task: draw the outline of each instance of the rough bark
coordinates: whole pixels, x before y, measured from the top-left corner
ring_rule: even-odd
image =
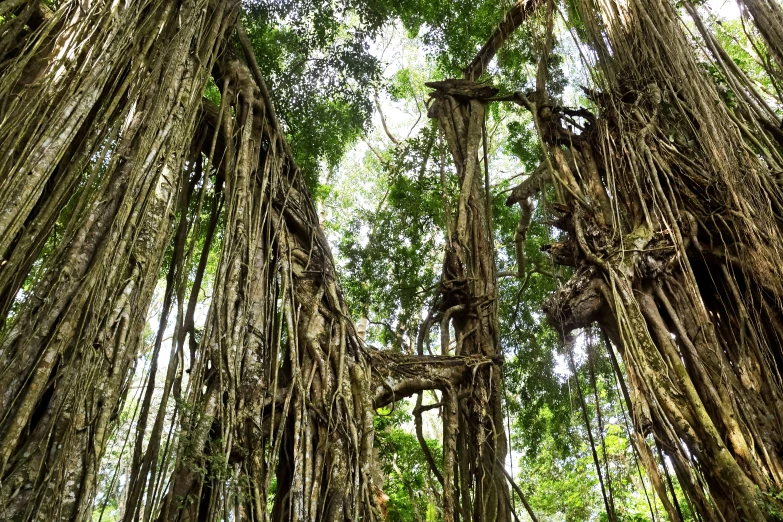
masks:
[[[176,6],[139,3],[118,10],[112,3],[94,2],[85,14],[77,4],[63,7],[60,16],[74,16],[66,34],[81,36],[65,40],[60,52],[74,61],[72,69],[92,65],[89,56],[118,53],[127,76],[109,77],[106,67],[97,66],[81,78],[103,74],[118,83],[105,102],[104,117],[120,118],[119,125],[105,124],[105,129],[121,128],[114,147],[90,166],[88,188],[81,192],[62,239],[47,261],[42,273],[0,340],[0,441],[0,476],[0,512],[6,520],[80,519],[89,516],[99,462],[124,394],[169,236],[173,209],[192,138],[196,110],[223,33],[233,25],[238,5],[185,2]],[[36,82],[33,93],[42,85],[56,86],[44,101],[28,99],[24,90],[19,103],[56,103],[75,119],[65,124],[52,113],[46,118],[36,107],[3,120],[5,134],[16,126],[20,139],[26,151],[9,150],[3,157],[8,172],[2,194],[10,197],[22,187],[33,200],[41,196],[30,183],[44,182],[62,152],[72,145],[80,119],[72,110],[91,112],[104,87],[87,88],[74,92],[73,84],[60,85],[63,63],[54,59],[40,74],[54,81]],[[27,202],[3,207],[6,218],[5,239],[13,236],[16,224],[29,217]],[[106,25],[111,35],[124,34],[127,41],[117,48],[87,34],[101,34]],[[26,61],[51,60],[46,47],[33,47]],[[34,127],[14,120],[23,116],[41,117]],[[151,31],[153,38],[144,39],[145,30]],[[42,143],[41,155],[32,150]],[[28,128],[37,136],[23,136]]]
[[[450,150],[456,168],[460,189],[453,218],[454,228],[447,240],[436,314],[442,318],[441,333],[446,336],[441,348],[444,355],[449,352],[448,331],[451,323],[457,336],[455,355],[481,355],[493,358],[502,358],[498,330],[496,273],[489,201],[486,184],[488,172],[484,125],[486,104],[475,97],[492,97],[497,91],[468,82],[454,80],[426,84],[434,89],[432,112],[437,118]],[[501,373],[499,368],[489,365],[476,370],[474,378],[475,387],[460,401],[455,398],[462,391],[457,385],[446,394],[451,402],[444,420],[444,478],[446,464],[452,462],[457,447],[461,448],[453,472],[458,485],[453,506],[445,505],[444,516],[445,520],[510,520],[510,498],[503,467],[508,450],[501,407],[500,385]],[[444,479],[444,498],[451,498],[451,482]],[[483,141],[484,155],[480,160]]]
[[[188,401],[194,413],[183,421],[178,460],[157,520],[210,520],[227,511],[249,520],[375,520],[383,517],[378,492],[380,486],[373,446],[373,419],[376,408],[424,390],[468,383],[475,368],[492,363],[484,354],[464,357],[420,357],[380,352],[366,348],[356,333],[337,284],[333,260],[303,178],[292,161],[257,66],[228,56],[218,67],[223,103],[220,110],[209,110],[221,123],[213,126],[223,136],[226,185],[226,225],[218,277],[222,287],[214,294],[205,333],[197,349],[197,363],[192,373]]]
[[[780,333],[773,327],[780,322],[781,273],[778,260],[783,243],[780,227],[781,196],[774,177],[774,155],[757,154],[759,141],[752,136],[775,137],[756,123],[748,98],[737,112],[723,104],[714,84],[700,72],[676,11],[664,0],[594,3],[586,0],[576,3],[590,42],[598,57],[602,80],[595,91],[587,91],[598,109],[588,117],[586,131],[573,135],[561,122],[568,109],[553,110],[521,94],[515,100],[532,111],[551,158],[553,181],[559,189],[562,216],[557,221],[566,235],[575,275],[549,302],[547,313],[564,334],[597,320],[620,350],[628,376],[634,426],[640,435],[652,432],[672,461],[685,493],[704,519],[766,520],[777,501],[764,493],[781,489],[780,360]],[[645,458],[645,466],[658,466],[652,458]]]
[[[190,0],[172,3],[65,3],[52,13],[35,3],[5,0],[0,9],[17,17],[0,25],[2,148],[0,195],[0,298],[6,328],[0,338],[0,514],[9,520],[89,519],[98,467],[116,416],[122,408],[146,316],[177,211],[179,216],[160,325],[151,356],[157,360],[169,314],[177,297],[178,317],[160,408],[150,426],[157,362],[148,376],[123,497],[122,516],[125,520],[211,520],[229,517],[253,520],[374,520],[382,518],[380,480],[373,450],[373,419],[376,408],[424,390],[441,389],[450,399],[450,415],[466,426],[458,436],[473,446],[475,461],[461,457],[462,503],[468,502],[472,479],[479,489],[474,517],[508,512],[496,487],[483,488],[481,481],[505,455],[504,438],[499,451],[488,419],[477,410],[498,402],[497,350],[477,339],[497,334],[493,299],[469,308],[488,317],[453,316],[461,334],[475,322],[483,331],[462,337],[463,353],[432,358],[383,353],[367,348],[357,336],[340,293],[330,252],[304,181],[294,163],[242,26],[237,33],[247,64],[227,50],[239,3]],[[184,301],[193,244],[184,251],[191,226],[186,215],[194,186],[184,182],[192,169],[226,187],[214,205],[187,310]],[[222,207],[224,211],[217,279],[204,333],[196,336],[193,310]],[[174,395],[180,434],[158,462],[169,396]],[[10,307],[46,241],[54,247],[12,316]],[[222,91],[220,109],[199,100],[211,72]],[[182,394],[184,345],[189,336],[191,365],[186,390]],[[462,243],[470,240],[465,231],[488,226],[483,219],[460,221]],[[474,394],[458,414],[455,389]],[[493,282],[493,259],[485,253],[482,268]],[[66,224],[61,237],[49,236],[57,220]],[[170,455],[174,455],[173,473],[165,477]],[[483,210],[482,201],[465,200]]]
[[[596,108],[593,112],[550,106],[539,74],[536,92],[502,97],[531,111],[544,151],[541,169],[555,186],[557,219],[566,239],[546,248],[556,263],[575,268],[574,277],[551,298],[545,311],[566,338],[571,330],[598,322],[620,350],[627,370],[636,440],[644,461],[673,520],[680,517],[668,500],[654,459],[642,436],[651,432],[671,459],[688,500],[703,519],[765,520],[781,508],[772,494],[781,486],[780,362],[781,273],[778,261],[783,248],[781,196],[776,177],[780,167],[778,118],[687,5],[717,65],[741,98],[736,107],[725,106],[715,85],[700,71],[675,9],[666,1],[597,2],[580,0],[574,4],[591,50],[598,58],[596,88],[584,90]],[[755,11],[754,20],[775,54],[772,15],[781,9],[774,2],[742,2]],[[528,183],[513,192],[509,203],[521,203],[520,236],[524,240],[530,196],[541,178],[537,172]],[[487,85],[450,91],[467,99],[499,100]],[[586,120],[584,131],[574,133],[564,121],[577,116]],[[452,150],[456,164],[464,160],[460,150]]]

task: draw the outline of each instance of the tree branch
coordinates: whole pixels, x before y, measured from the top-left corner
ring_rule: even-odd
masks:
[[[470,381],[478,367],[487,364],[502,364],[502,357],[470,356],[414,356],[384,351],[367,350],[373,371],[373,386],[375,390],[374,407],[378,408],[424,390],[441,389],[447,386],[457,386]]]
[[[518,0],[508,11],[503,19],[488,40],[468,67],[464,70],[464,78],[473,81],[477,80],[485,71],[487,66],[508,38],[516,29],[522,25],[529,15],[541,5],[542,0]]]
[[[399,145],[399,140],[392,134],[387,126],[386,119],[381,108],[380,101],[376,92],[374,95],[374,100],[376,108],[379,114],[382,126],[386,134],[389,138],[395,145]]]
[[[528,514],[533,522],[539,522],[533,511],[531,506],[530,506],[526,496],[516,483],[513,478],[505,468],[505,466],[498,460],[497,465],[502,471],[511,486],[520,498]]]

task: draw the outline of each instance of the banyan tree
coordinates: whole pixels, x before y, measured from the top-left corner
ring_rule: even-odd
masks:
[[[503,361],[487,120],[493,105],[511,106],[533,119],[539,166],[511,191],[506,204],[519,208],[517,272],[503,276],[526,278],[524,247],[534,210],[546,199],[556,236],[543,250],[570,277],[547,299],[543,312],[570,351],[581,328],[599,328],[632,421],[630,441],[669,520],[684,521],[683,504],[693,520],[779,520],[783,511],[783,351],[783,155],[782,96],[763,93],[727,52],[693,3],[664,0],[520,0],[510,6],[459,78],[427,82],[432,135],[452,171],[441,170],[445,245],[439,283],[408,353],[373,348],[354,325],[316,205],[265,80],[265,73],[243,26],[243,4],[237,0],[81,1],[2,0],[0,9],[0,520],[96,520],[102,517],[98,480],[111,438],[132,413],[133,429],[123,444],[127,465],[115,466],[109,482],[123,491],[117,519],[124,522],[242,520],[380,521],[387,517],[375,428],[377,412],[415,395],[414,425],[439,498],[432,520],[490,522],[537,517],[506,465],[510,452],[503,401]],[[533,89],[515,91],[492,86],[493,59],[521,27],[540,24]],[[743,15],[756,33],[764,72],[777,87],[783,79],[783,10],[777,0],[740,0]],[[562,106],[550,91],[548,65],[561,24],[573,38],[589,80],[581,107]],[[421,413],[437,409],[442,450],[434,453],[422,438]],[[619,520],[601,481],[608,520]],[[207,308],[201,301],[207,278],[212,288]],[[148,365],[137,362],[149,338]],[[383,3],[383,17],[403,7]],[[150,313],[157,286],[162,305]],[[602,473],[587,422],[599,480]],[[425,391],[439,400],[422,406]]]

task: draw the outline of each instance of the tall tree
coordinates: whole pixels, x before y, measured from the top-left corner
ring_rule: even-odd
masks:
[[[417,393],[414,420],[422,455],[436,482],[431,489],[444,521],[510,522],[517,496],[535,521],[524,494],[504,467],[510,449],[504,428],[500,296],[486,120],[495,102],[514,103],[531,113],[540,165],[507,199],[520,207],[514,240],[517,270],[503,276],[528,280],[525,253],[534,214],[560,228],[559,241],[544,247],[554,262],[570,269],[571,278],[546,302],[545,311],[567,347],[608,518],[616,518],[598,383],[591,355],[589,372],[599,431],[595,440],[573,353],[573,330],[599,324],[635,430],[629,437],[670,519],[683,520],[665,454],[695,515],[706,520],[769,520],[782,515],[783,464],[781,353],[783,155],[779,108],[731,58],[692,4],[655,0],[583,0],[515,1],[496,27],[442,38],[457,41],[444,65],[464,61],[463,79],[432,82],[430,112],[437,123],[424,131],[416,167],[421,181],[438,142],[444,249],[441,275],[416,336],[398,332],[400,350],[372,349],[354,327],[310,190],[320,160],[332,165],[367,117],[375,61],[363,52],[363,38],[397,15],[411,28],[432,24],[434,42],[451,23],[439,2],[337,2],[311,11],[298,2],[249,4],[251,35],[245,33],[238,1],[114,2],[4,0],[0,2],[0,371],[0,517],[14,521],[91,519],[101,459],[120,415],[133,408],[121,517],[125,522],[228,520],[382,520],[387,514],[375,441],[376,411]],[[500,48],[533,18],[540,27],[531,91],[505,93],[483,82]],[[552,94],[550,69],[561,10],[591,76],[583,108],[560,107]],[[339,74],[313,82],[314,100],[282,100],[287,120],[279,119],[259,61],[291,99],[303,91],[291,78],[311,61],[334,67],[351,59],[361,88],[334,86]],[[742,0],[774,60],[780,59],[780,6],[772,1]],[[442,414],[442,456],[423,437],[421,413],[429,408]],[[162,265],[168,266],[156,333],[144,332]],[[328,114],[343,123],[332,134],[309,129]],[[158,396],[162,343],[170,334],[172,350]],[[434,328],[440,328],[440,355],[423,355]],[[292,61],[289,75],[272,42],[281,42]],[[150,359],[147,377],[132,370],[139,356]],[[765,74],[776,78],[782,64],[761,60]],[[474,9],[497,15],[500,5],[484,1]],[[209,286],[209,306],[198,312],[199,293]],[[423,405],[424,391],[433,392],[435,404]],[[533,206],[554,198],[551,212]],[[327,46],[341,59],[323,59]],[[448,150],[455,177],[446,172]],[[128,390],[140,387],[137,405]]]
[[[0,454],[0,512],[5,519],[84,518],[90,514],[97,471],[109,434],[128,385],[128,378],[168,240],[173,207],[186,167],[198,108],[211,66],[223,42],[221,35],[232,26],[238,12],[238,3],[184,2],[178,5],[141,2],[126,6],[99,1],[86,8],[77,2],[62,7],[37,30],[38,38],[17,56],[7,56],[13,66],[4,75],[3,160],[4,242],[27,250],[21,257],[9,256],[0,269],[9,282],[19,285],[18,273],[26,273],[43,236],[47,235],[78,182],[81,186],[73,209],[67,213],[66,230],[0,340],[0,438],[3,448]],[[38,222],[38,226],[23,228],[25,221]],[[6,289],[14,296],[19,286]]]
[[[512,98],[532,112],[547,149],[544,162],[558,193],[558,223],[566,240],[550,247],[560,263],[575,267],[574,277],[549,301],[547,313],[566,337],[575,328],[598,322],[621,353],[627,369],[634,425],[639,434],[652,434],[672,460],[680,482],[699,513],[707,519],[763,520],[780,509],[770,494],[780,488],[779,362],[780,273],[780,192],[775,179],[780,154],[772,133],[759,124],[744,100],[736,108],[727,106],[709,77],[703,73],[685,35],[681,16],[668,1],[594,2],[577,1],[572,22],[583,29],[587,45],[596,57],[596,89],[585,91],[596,107],[592,112],[551,107],[539,96],[517,94]],[[585,118],[582,132],[573,132],[563,121],[574,117]]]
[[[336,279],[334,264],[303,178],[288,151],[263,80],[245,41],[247,65],[237,59],[219,62],[223,107],[215,112],[225,139],[227,230],[218,271],[222,287],[213,300],[190,386],[191,416],[185,419],[180,442],[180,453],[159,520],[193,520],[223,511],[230,504],[241,517],[278,520],[382,518],[373,441],[375,409],[425,389],[441,389],[468,381],[471,366],[492,363],[494,358],[485,354],[457,357],[417,357],[379,352],[366,348],[356,334]]]

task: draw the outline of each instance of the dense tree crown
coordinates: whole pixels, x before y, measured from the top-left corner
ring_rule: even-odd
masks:
[[[783,9],[780,0],[332,0],[0,0],[0,521],[269,522],[753,521],[783,520]]]

